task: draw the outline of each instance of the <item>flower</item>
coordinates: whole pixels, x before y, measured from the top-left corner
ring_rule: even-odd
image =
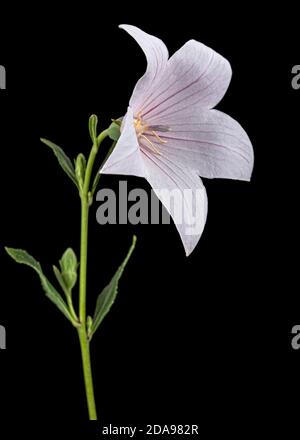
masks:
[[[231,117],[213,108],[219,103],[228,88],[232,74],[229,62],[213,50],[201,43],[191,39],[169,58],[167,48],[161,40],[131,25],[121,25],[136,41],[144,51],[147,61],[147,68],[143,77],[139,79],[132,94],[127,112],[122,122],[121,135],[112,153],[100,171],[107,174],[133,175],[146,178],[172,217],[180,234],[187,256],[193,251],[202,233],[206,221],[207,211],[207,195],[200,176],[206,178],[226,178],[250,181],[254,158],[251,142],[242,127]],[[175,191],[182,195],[184,218],[181,222],[176,215],[176,203],[166,203],[161,190]],[[191,233],[191,226],[196,207],[202,207],[197,215],[198,226],[195,233]]]

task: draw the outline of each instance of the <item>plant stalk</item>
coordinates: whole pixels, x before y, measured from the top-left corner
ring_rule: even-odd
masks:
[[[91,177],[94,163],[101,143],[109,133],[105,129],[98,137],[91,150],[86,169],[84,183],[81,195],[81,229],[80,252],[80,268],[79,291],[79,314],[80,326],[78,330],[81,352],[84,379],[89,417],[90,420],[97,420],[97,415],[94,392],[90,352],[90,342],[87,335],[86,320],[86,304],[87,282],[87,266],[88,244],[88,223],[90,200],[89,190]]]

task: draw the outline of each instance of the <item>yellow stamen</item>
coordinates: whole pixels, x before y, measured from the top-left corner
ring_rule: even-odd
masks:
[[[154,145],[145,135],[141,134],[140,137],[146,140],[150,145],[153,151],[158,154],[161,155],[160,151],[159,151]]]
[[[163,144],[167,143],[167,142],[166,140],[162,140],[158,134],[154,131],[151,131],[152,134],[157,138],[159,142]]]
[[[155,130],[151,130],[151,127],[150,127],[146,124],[144,122],[141,117],[140,111],[134,119],[134,124],[138,140],[140,138],[141,138],[145,139],[150,146],[153,151],[157,154],[161,154],[160,152],[145,134],[150,129],[150,134],[154,136],[159,142],[159,143],[163,144],[167,143],[167,141],[162,139],[161,138]]]

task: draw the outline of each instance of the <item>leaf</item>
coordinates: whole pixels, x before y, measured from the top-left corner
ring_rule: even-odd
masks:
[[[125,267],[135,247],[136,241],[136,236],[133,236],[132,244],[130,248],[126,257],[121,265],[118,269],[108,285],[106,286],[98,297],[95,310],[92,324],[90,332],[90,340],[96,331],[104,318],[106,316],[115,300],[118,292],[118,283],[121,277]]]
[[[93,114],[93,115],[90,116],[89,121],[89,131],[92,142],[96,145],[97,143],[97,128],[98,120],[97,116]]]
[[[51,148],[58,160],[58,161],[62,168],[69,177],[75,184],[78,187],[77,181],[75,173],[74,167],[71,160],[70,159],[59,146],[48,140],[43,138],[39,139],[46,145]]]
[[[114,141],[116,141],[119,139],[120,135],[120,123],[119,125],[118,121],[113,121],[109,127],[108,130],[108,134],[110,138]]]
[[[65,284],[65,282],[59,269],[54,265],[53,266],[53,271],[56,278],[59,284],[67,297],[69,297],[71,292],[68,290]]]
[[[23,250],[19,249],[7,248],[6,246],[5,250],[17,263],[24,264],[30,267],[36,271],[39,276],[42,286],[47,296],[58,308],[65,316],[68,319],[74,324],[74,320],[71,316],[67,306],[62,298],[55,288],[48,280],[43,273],[40,263],[36,261],[33,257]]]

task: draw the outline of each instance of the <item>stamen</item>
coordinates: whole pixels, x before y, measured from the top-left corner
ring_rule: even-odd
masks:
[[[167,142],[166,140],[162,140],[158,134],[154,131],[151,131],[152,134],[157,138],[159,142],[163,144],[167,143]]]
[[[134,116],[134,124],[137,136],[138,139],[143,138],[147,143],[150,149],[157,154],[161,154],[157,147],[154,144],[147,136],[151,135],[155,137],[160,144],[164,144],[168,142],[168,141],[162,139],[158,134],[156,130],[163,132],[167,132],[170,131],[170,128],[166,126],[160,125],[156,125],[150,126],[145,123],[142,119],[141,114],[141,112],[138,112],[136,116],[135,118]]]
[[[167,132],[171,131],[171,128],[167,126],[163,125],[152,125],[149,127],[151,130],[163,132]]]
[[[160,155],[161,155],[160,151],[158,150],[150,140],[151,139],[148,139],[145,135],[141,134],[140,137],[146,140],[150,145],[152,150],[156,153]]]

